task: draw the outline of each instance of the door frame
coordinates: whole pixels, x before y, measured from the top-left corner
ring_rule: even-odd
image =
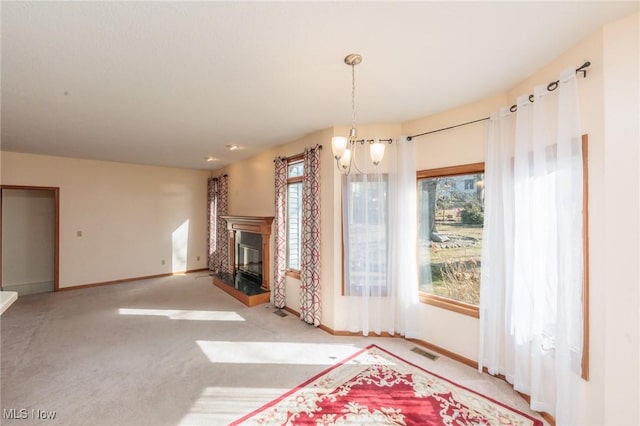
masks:
[[[1,247],[2,235],[2,196],[5,189],[14,190],[28,190],[51,191],[54,197],[54,216],[55,214],[54,223],[54,292],[59,291],[59,208],[59,199],[60,187],[29,186],[12,185],[0,185],[0,245]],[[2,250],[0,250],[0,275],[2,270]]]

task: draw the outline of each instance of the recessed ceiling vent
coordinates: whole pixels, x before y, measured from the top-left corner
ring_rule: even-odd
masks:
[[[413,352],[423,356],[429,359],[434,361],[440,358],[436,355],[426,351],[423,349],[418,347],[414,347],[410,350]]]

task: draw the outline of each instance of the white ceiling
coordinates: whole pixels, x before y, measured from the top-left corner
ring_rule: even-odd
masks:
[[[3,150],[212,170],[331,125],[349,124],[351,71],[342,61],[346,53],[359,52],[365,60],[356,69],[358,123],[402,122],[504,92],[608,21],[637,11],[639,2],[570,2],[196,2],[1,2],[1,141]],[[223,148],[229,144],[239,144],[242,149],[231,152]],[[216,156],[220,161],[206,163],[205,156]]]

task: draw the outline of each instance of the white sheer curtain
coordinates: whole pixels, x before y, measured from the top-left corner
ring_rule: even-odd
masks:
[[[480,312],[479,370],[486,366],[491,374],[504,374],[516,390],[531,395],[531,409],[547,412],[555,416],[558,424],[567,424],[570,407],[570,383],[580,371],[582,354],[583,206],[582,155],[577,84],[574,67],[561,73],[557,90],[548,91],[546,86],[535,87],[533,103],[525,95],[518,98],[516,114],[505,109],[491,116],[485,166],[485,215]]]
[[[359,150],[356,161],[362,173],[352,168],[351,174],[343,178],[343,226],[345,295],[348,299],[348,330],[354,332],[362,332],[364,336],[372,332],[378,334],[385,332],[392,334],[415,335],[416,324],[413,318],[418,302],[416,246],[417,242],[417,203],[415,153],[415,144],[403,138],[386,147],[386,153],[380,165],[374,166],[369,160],[366,146]]]

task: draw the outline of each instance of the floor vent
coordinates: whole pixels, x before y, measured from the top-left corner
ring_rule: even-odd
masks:
[[[438,359],[438,356],[426,351],[422,349],[417,347],[414,347],[410,350],[413,352],[423,356],[430,359],[434,361]]]
[[[275,314],[281,317],[285,317],[289,315],[288,314],[282,310],[278,309],[279,310],[274,311],[274,315]]]

